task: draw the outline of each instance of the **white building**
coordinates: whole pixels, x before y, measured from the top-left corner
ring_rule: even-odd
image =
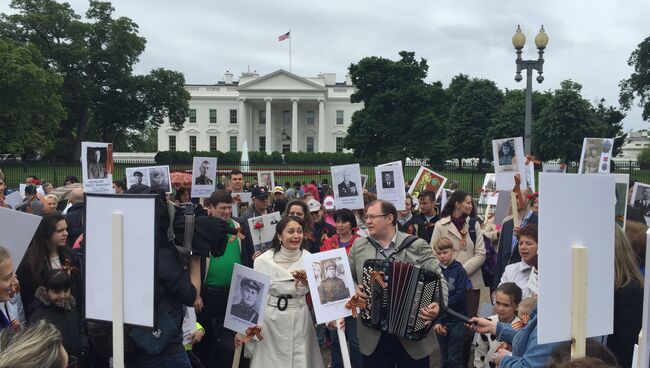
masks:
[[[337,83],[333,73],[324,73],[314,77],[300,77],[282,69],[263,76],[253,73],[243,73],[238,81],[234,81],[232,73],[226,72],[225,80],[213,85],[185,85],[191,95],[190,106],[190,115],[182,130],[174,132],[167,120],[158,130],[158,151],[241,151],[244,141],[248,142],[248,151],[283,152],[341,152],[343,141],[353,113],[362,108],[362,104],[351,104],[350,97],[355,89],[348,75],[345,82]]]
[[[620,154],[613,159],[616,161],[636,161],[639,155],[643,149],[647,148],[650,144],[650,138],[647,130],[642,130],[640,131],[632,132],[628,133],[626,138],[623,143]]]

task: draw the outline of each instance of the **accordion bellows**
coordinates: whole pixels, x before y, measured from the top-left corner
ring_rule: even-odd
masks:
[[[442,299],[442,287],[439,275],[433,271],[410,263],[393,260],[370,259],[364,262],[363,273],[362,291],[369,296],[366,306],[360,313],[360,317],[364,326],[376,329],[409,340],[417,341],[423,339],[429,331],[432,323],[428,327],[420,317],[420,309],[434,302],[440,303]]]

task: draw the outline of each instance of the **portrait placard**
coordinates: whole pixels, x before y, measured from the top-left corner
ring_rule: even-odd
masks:
[[[202,198],[209,197],[214,192],[216,185],[216,179],[217,157],[193,157],[193,161],[192,180],[193,184],[191,190],[191,198]]]
[[[532,161],[528,161],[530,162],[525,163],[526,173],[525,177],[526,185],[526,189],[532,192],[536,192],[535,177],[534,163]]]
[[[553,163],[543,163],[542,166],[542,170],[543,172],[554,173],[566,173],[566,166],[565,164]]]
[[[375,167],[375,173],[377,196],[380,199],[386,200],[394,205],[398,211],[405,210],[405,188],[401,161],[396,161],[390,163],[379,165]]]
[[[498,200],[498,192],[496,189],[496,174],[492,173],[487,173],[484,178],[484,180],[481,189],[481,194],[479,198],[479,204],[484,205],[496,205]]]
[[[598,173],[600,174],[604,173],[606,174],[610,173],[611,158],[614,140],[610,138],[584,138],[578,174]]]
[[[15,209],[20,206],[20,205],[23,201],[23,196],[20,192],[16,191],[15,191],[5,197],[5,204],[9,206],[13,209]]]
[[[252,242],[256,251],[262,252],[268,249],[272,246],[272,241],[275,234],[276,225],[277,225],[281,218],[280,212],[274,212],[269,214],[251,218],[248,221]]]
[[[171,193],[171,181],[170,177],[169,166],[165,165],[166,166],[156,166],[144,167],[128,168],[126,169],[127,189],[136,184],[143,184],[149,186],[154,192],[163,191],[166,193]]]
[[[423,166],[421,166],[416,175],[410,187],[409,188],[408,192],[412,197],[417,198],[422,191],[428,190],[433,191],[436,195],[436,199],[437,199],[445,184],[447,180],[447,178]]]
[[[350,165],[331,166],[331,172],[334,192],[337,208],[346,208],[351,210],[362,209],[364,208],[363,199],[363,193],[360,170],[359,164],[348,164]]]
[[[258,185],[266,187],[269,191],[273,190],[275,186],[275,182],[274,173],[273,171],[261,171],[257,173]]]
[[[615,203],[615,177],[611,175],[559,175],[551,173],[541,173],[539,179],[540,188],[539,215],[539,268],[538,337],[539,343],[550,343],[571,340],[571,318],[572,290],[570,281],[572,277],[572,247],[577,246],[586,247],[588,251],[587,268],[586,331],[587,337],[607,335],[613,333],[614,297],[614,254],[615,226],[613,222]],[[590,219],[583,222],[577,219]]]
[[[81,150],[82,154],[81,160],[82,168],[83,187],[85,193],[115,193],[112,187],[113,175],[113,147],[111,143],[89,142],[82,142],[82,146]]]
[[[241,192],[239,193],[230,193],[233,199],[232,210],[232,217],[236,218],[242,215],[244,211],[246,211],[250,205],[252,198],[252,192]]]
[[[28,247],[41,221],[41,216],[35,215],[0,207],[0,245],[6,248],[9,252],[12,258],[15,271],[21,262]]]
[[[633,190],[630,205],[635,208],[641,211],[641,212],[646,219],[646,223],[650,223],[650,185],[644,183],[636,182],[633,187]]]
[[[511,200],[510,191],[499,191],[497,198],[498,198],[495,210],[495,214],[494,223],[500,225],[507,216],[510,211],[511,205]]]
[[[362,174],[361,177],[362,188],[365,190],[366,188],[367,190],[367,185],[368,175],[366,175]]]
[[[270,276],[239,264],[235,264],[233,270],[233,274],[231,280],[226,312],[224,319],[224,327],[242,334],[246,333],[247,328],[261,324],[264,318],[265,308],[268,298],[268,292],[271,281]]]
[[[351,315],[351,310],[345,308],[345,304],[355,292],[351,271],[346,252],[344,248],[335,249],[335,250],[305,255],[304,258],[305,268],[317,322],[318,323],[325,323],[347,317]]]
[[[522,190],[526,190],[527,184],[526,177],[527,175],[523,145],[523,141],[522,137],[516,137],[514,138],[508,138],[492,140],[492,146],[497,188],[499,190],[507,190],[511,191],[515,185],[514,175],[519,173],[522,180],[520,186]]]

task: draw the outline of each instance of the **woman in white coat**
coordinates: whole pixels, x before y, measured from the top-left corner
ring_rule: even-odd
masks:
[[[304,240],[302,220],[296,217],[283,217],[276,226],[276,236],[273,240],[273,247],[255,259],[253,269],[271,275],[268,300],[266,304],[264,319],[261,325],[262,342],[252,340],[246,346],[254,350],[250,368],[282,367],[286,368],[297,367],[323,367],[323,362],[306,299],[309,289],[300,283],[296,283],[291,272],[305,269],[302,256],[309,253],[303,249]]]

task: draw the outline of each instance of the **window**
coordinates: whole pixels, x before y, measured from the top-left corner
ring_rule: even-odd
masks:
[[[336,110],[336,124],[339,125],[343,125],[344,121],[344,111],[342,110]]]
[[[315,112],[313,111],[306,111],[306,124],[310,125],[314,125],[315,121]]]
[[[217,110],[215,109],[210,109],[209,112],[209,123],[212,124],[216,124],[217,122]]]
[[[197,118],[196,109],[190,109],[189,119],[189,123],[195,123],[197,122]]]
[[[237,124],[237,110],[235,109],[231,109],[230,112],[230,124]]]
[[[282,147],[282,153],[286,153],[290,152],[291,148],[290,150],[290,144],[283,144]]]
[[[189,139],[189,151],[192,152],[196,152],[197,148],[197,137],[195,136],[190,136]]]
[[[290,126],[291,122],[291,112],[289,111],[283,111],[283,125],[286,127]]]
[[[306,151],[309,152],[314,152],[314,138],[313,136],[309,136],[307,137],[306,138]]]
[[[169,136],[169,144],[168,150],[171,151],[176,151],[176,136]]]
[[[230,139],[230,145],[229,150],[232,152],[236,152],[237,150],[237,136],[230,136],[229,141]]]
[[[259,139],[259,151],[261,152],[265,152],[266,150],[266,137],[264,136],[260,136]]]
[[[210,152],[216,152],[217,150],[217,136],[209,136],[209,148]]]
[[[262,110],[260,110],[259,113],[259,124],[266,124],[266,111]]]
[[[336,152],[341,153],[339,152],[343,152],[343,137],[336,137]]]

